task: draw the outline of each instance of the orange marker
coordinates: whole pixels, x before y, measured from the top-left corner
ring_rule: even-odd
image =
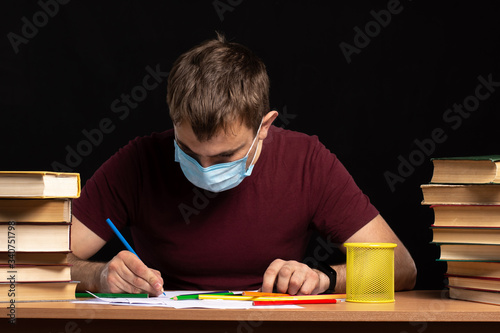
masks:
[[[243,291],[242,295],[247,296],[267,296],[271,297],[280,296],[291,296],[290,294],[282,293],[267,293],[259,292],[247,291]]]

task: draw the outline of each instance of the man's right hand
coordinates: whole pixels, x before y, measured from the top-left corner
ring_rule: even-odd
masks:
[[[163,280],[159,271],[149,268],[135,255],[128,251],[121,251],[110,261],[103,267],[100,273],[100,281],[99,291],[113,293],[146,293],[156,296],[163,294]]]

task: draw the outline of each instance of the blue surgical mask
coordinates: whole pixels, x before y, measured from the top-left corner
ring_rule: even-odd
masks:
[[[188,155],[180,148],[174,139],[175,153],[175,161],[180,163],[181,168],[185,176],[190,182],[196,186],[212,192],[219,192],[231,189],[235,187],[241,183],[245,177],[250,176],[254,167],[253,163],[257,154],[257,148],[248,170],[246,167],[248,156],[255,143],[262,124],[262,122],[250,148],[245,157],[235,161],[225,163],[215,164],[206,168],[200,165],[195,159]]]

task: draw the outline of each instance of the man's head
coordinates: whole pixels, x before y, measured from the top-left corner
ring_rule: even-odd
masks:
[[[242,125],[252,130],[255,135],[264,116],[270,111],[269,102],[269,80],[264,63],[247,48],[239,44],[227,42],[223,36],[219,35],[217,39],[207,41],[181,55],[174,64],[168,78],[167,95],[167,101],[174,126],[189,124],[198,141],[202,142],[210,140],[222,132],[228,134],[235,126]]]

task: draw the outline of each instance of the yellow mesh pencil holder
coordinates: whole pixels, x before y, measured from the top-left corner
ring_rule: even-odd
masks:
[[[346,259],[346,301],[355,302],[382,303],[394,302],[394,249],[397,245],[393,243],[344,243],[347,250]]]

